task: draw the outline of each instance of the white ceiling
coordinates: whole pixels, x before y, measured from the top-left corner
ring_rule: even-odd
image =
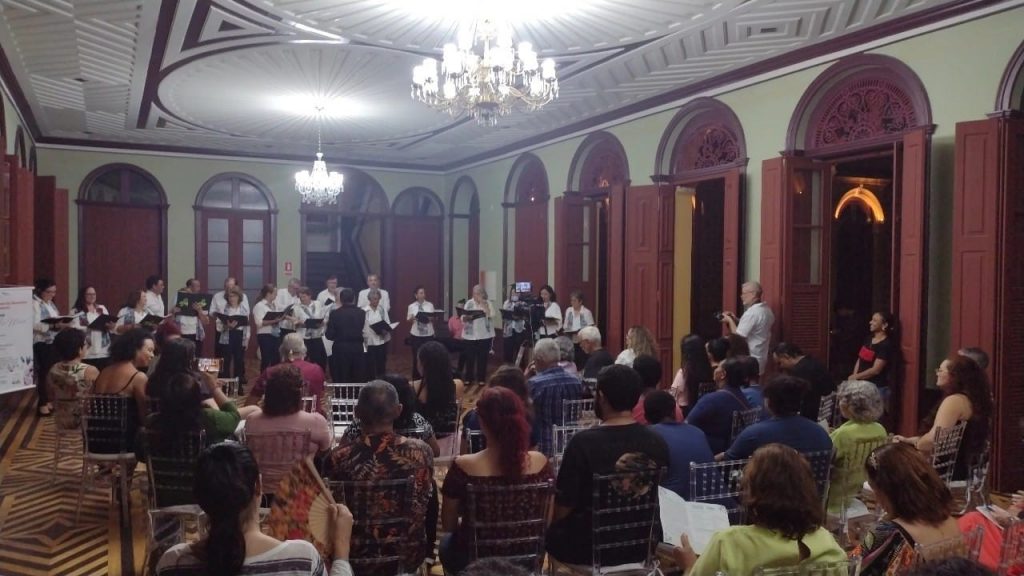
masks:
[[[951,0],[508,0],[499,3],[474,0],[0,0],[0,44],[29,106],[42,142],[148,147],[204,153],[304,158],[313,155],[317,122],[309,115],[296,113],[295,99],[326,98],[338,112],[321,120],[328,162],[434,168],[453,166],[533,140],[551,136],[655,98],[742,67],[914,13],[958,2]],[[517,41],[529,40],[542,55],[557,59],[562,96],[540,111],[501,118],[498,128],[480,128],[471,121],[437,112],[409,98],[411,68],[427,55],[439,56],[441,45],[454,40],[460,19],[487,4],[518,12],[508,15]]]

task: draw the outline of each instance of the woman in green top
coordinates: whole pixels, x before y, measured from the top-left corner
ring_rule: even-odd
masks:
[[[838,514],[844,502],[846,507],[859,492],[866,478],[864,463],[871,451],[886,441],[887,433],[884,427],[877,422],[883,412],[884,404],[876,385],[870,382],[854,380],[845,382],[840,386],[837,396],[840,412],[847,421],[830,433],[835,452],[833,469],[834,475],[829,492],[828,509],[829,514]]]
[[[828,531],[822,527],[823,513],[811,469],[807,461],[792,448],[777,443],[758,448],[743,472],[741,497],[750,525],[731,527],[715,534],[698,559],[685,536],[676,552],[676,558],[688,576],[714,576],[718,571],[743,575],[751,574],[759,567],[782,567],[808,563],[829,563],[846,561],[847,556]]]
[[[148,428],[155,431],[158,439],[177,440],[190,431],[204,430],[206,444],[214,444],[232,437],[242,419],[249,414],[259,409],[255,407],[245,407],[240,411],[235,405],[223,392],[220,381],[210,373],[200,373],[207,387],[212,393],[212,397],[203,401],[201,397],[201,388],[195,373],[180,373],[173,376],[165,387],[160,390],[158,412],[151,417]]]

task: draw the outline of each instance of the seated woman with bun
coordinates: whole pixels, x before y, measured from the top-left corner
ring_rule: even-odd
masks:
[[[221,576],[282,574],[293,575],[328,576],[324,561],[311,543],[301,540],[281,541],[261,533],[259,521],[259,507],[262,491],[260,472],[251,452],[245,446],[232,443],[222,443],[209,447],[197,461],[194,490],[195,496],[209,523],[208,535],[194,544],[179,544],[169,549],[161,558],[156,569],[157,576],[188,576],[215,575]],[[335,504],[330,509],[334,557],[329,576],[351,576],[353,572],[348,560],[353,519],[351,512],[343,505]]]

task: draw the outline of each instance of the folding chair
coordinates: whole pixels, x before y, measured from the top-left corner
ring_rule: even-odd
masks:
[[[592,426],[598,423],[595,413],[594,406],[594,400],[590,397],[589,399],[563,400],[562,407],[562,425],[581,425]]]
[[[763,408],[757,407],[751,409],[736,411],[733,412],[733,420],[731,433],[730,444],[734,441],[745,428],[759,421],[763,412]]]
[[[204,514],[197,504],[193,493],[194,473],[199,455],[205,447],[205,432],[201,429],[195,432],[184,433],[166,442],[153,431],[146,430],[146,460],[149,483],[148,535],[147,540],[146,571],[153,574],[157,562],[166,550],[175,545],[187,541],[190,534],[197,540],[202,534]]]
[[[941,428],[936,429],[932,454],[932,464],[936,471],[945,483],[949,486],[956,467],[960,447],[967,422],[962,421],[949,428]]]
[[[239,378],[235,377],[236,378],[218,378],[219,383],[220,381],[222,391],[229,399],[238,404],[246,397]]]
[[[467,510],[463,528],[468,529],[470,560],[494,557],[503,558],[536,574],[540,573],[545,554],[545,537],[547,521],[554,491],[553,481],[549,480],[543,482],[506,486],[467,484]],[[520,516],[510,515],[510,511],[526,511]]]
[[[419,566],[404,566],[404,560],[423,545],[424,541],[410,541],[409,534],[412,521],[414,477],[400,479],[365,481],[327,481],[336,502],[345,504],[352,512],[354,520],[349,561],[355,574],[380,576],[400,574],[417,570]]]
[[[844,456],[835,455],[832,475],[835,481],[831,483],[828,500],[829,504],[839,501],[839,535],[838,539],[841,545],[847,544],[849,539],[847,532],[851,502],[860,495],[866,476],[864,465],[869,455],[877,448],[887,442],[887,438],[883,436],[878,438],[858,440]],[[837,491],[836,486],[840,487]]]
[[[989,504],[988,478],[990,459],[991,442],[986,439],[982,452],[969,456],[968,473],[966,480],[954,480],[949,483],[949,487],[955,496],[963,490],[964,496],[964,505],[958,514],[962,515],[980,506]]]
[[[660,573],[657,567],[655,552],[657,544],[656,531],[660,511],[658,489],[664,469],[638,472],[628,472],[593,476],[592,517],[592,566],[564,564],[556,559],[550,559],[551,574],[590,575],[601,575],[610,574],[636,576],[652,576]]]
[[[257,462],[263,481],[263,491],[265,495],[274,494],[281,479],[290,472],[294,465],[314,452],[311,446],[311,432],[307,430],[302,432],[246,433],[244,439],[244,443],[251,451]]]
[[[469,454],[476,453],[484,449],[485,445],[485,439],[482,430],[463,429],[463,433],[467,443],[467,449]]]
[[[742,524],[744,514],[739,499],[741,488],[740,483],[744,469],[749,460],[738,460],[704,463],[690,462],[690,483],[689,500],[693,502],[706,502],[720,504],[726,507],[731,525]]]
[[[334,436],[337,438],[342,436],[347,428],[355,422],[355,408],[361,390],[365,383],[326,383],[325,388],[329,410],[329,421],[334,431]]]
[[[92,488],[95,480],[111,480],[111,504],[118,492],[123,525],[130,521],[129,502],[130,479],[136,464],[136,458],[127,440],[128,412],[130,408],[127,396],[108,394],[93,395],[87,394],[82,397],[82,423],[83,445],[82,476],[76,510],[76,523],[79,518],[85,491]],[[112,473],[107,477],[103,470],[108,470]]]

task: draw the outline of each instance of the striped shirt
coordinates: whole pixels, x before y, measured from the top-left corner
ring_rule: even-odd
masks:
[[[346,560],[334,560],[329,574],[318,552],[309,542],[298,540],[287,540],[268,551],[245,559],[240,576],[268,575],[279,576],[353,576],[352,568]],[[202,576],[205,572],[205,566],[193,553],[191,544],[178,544],[167,551],[161,558],[156,569],[157,576]]]

